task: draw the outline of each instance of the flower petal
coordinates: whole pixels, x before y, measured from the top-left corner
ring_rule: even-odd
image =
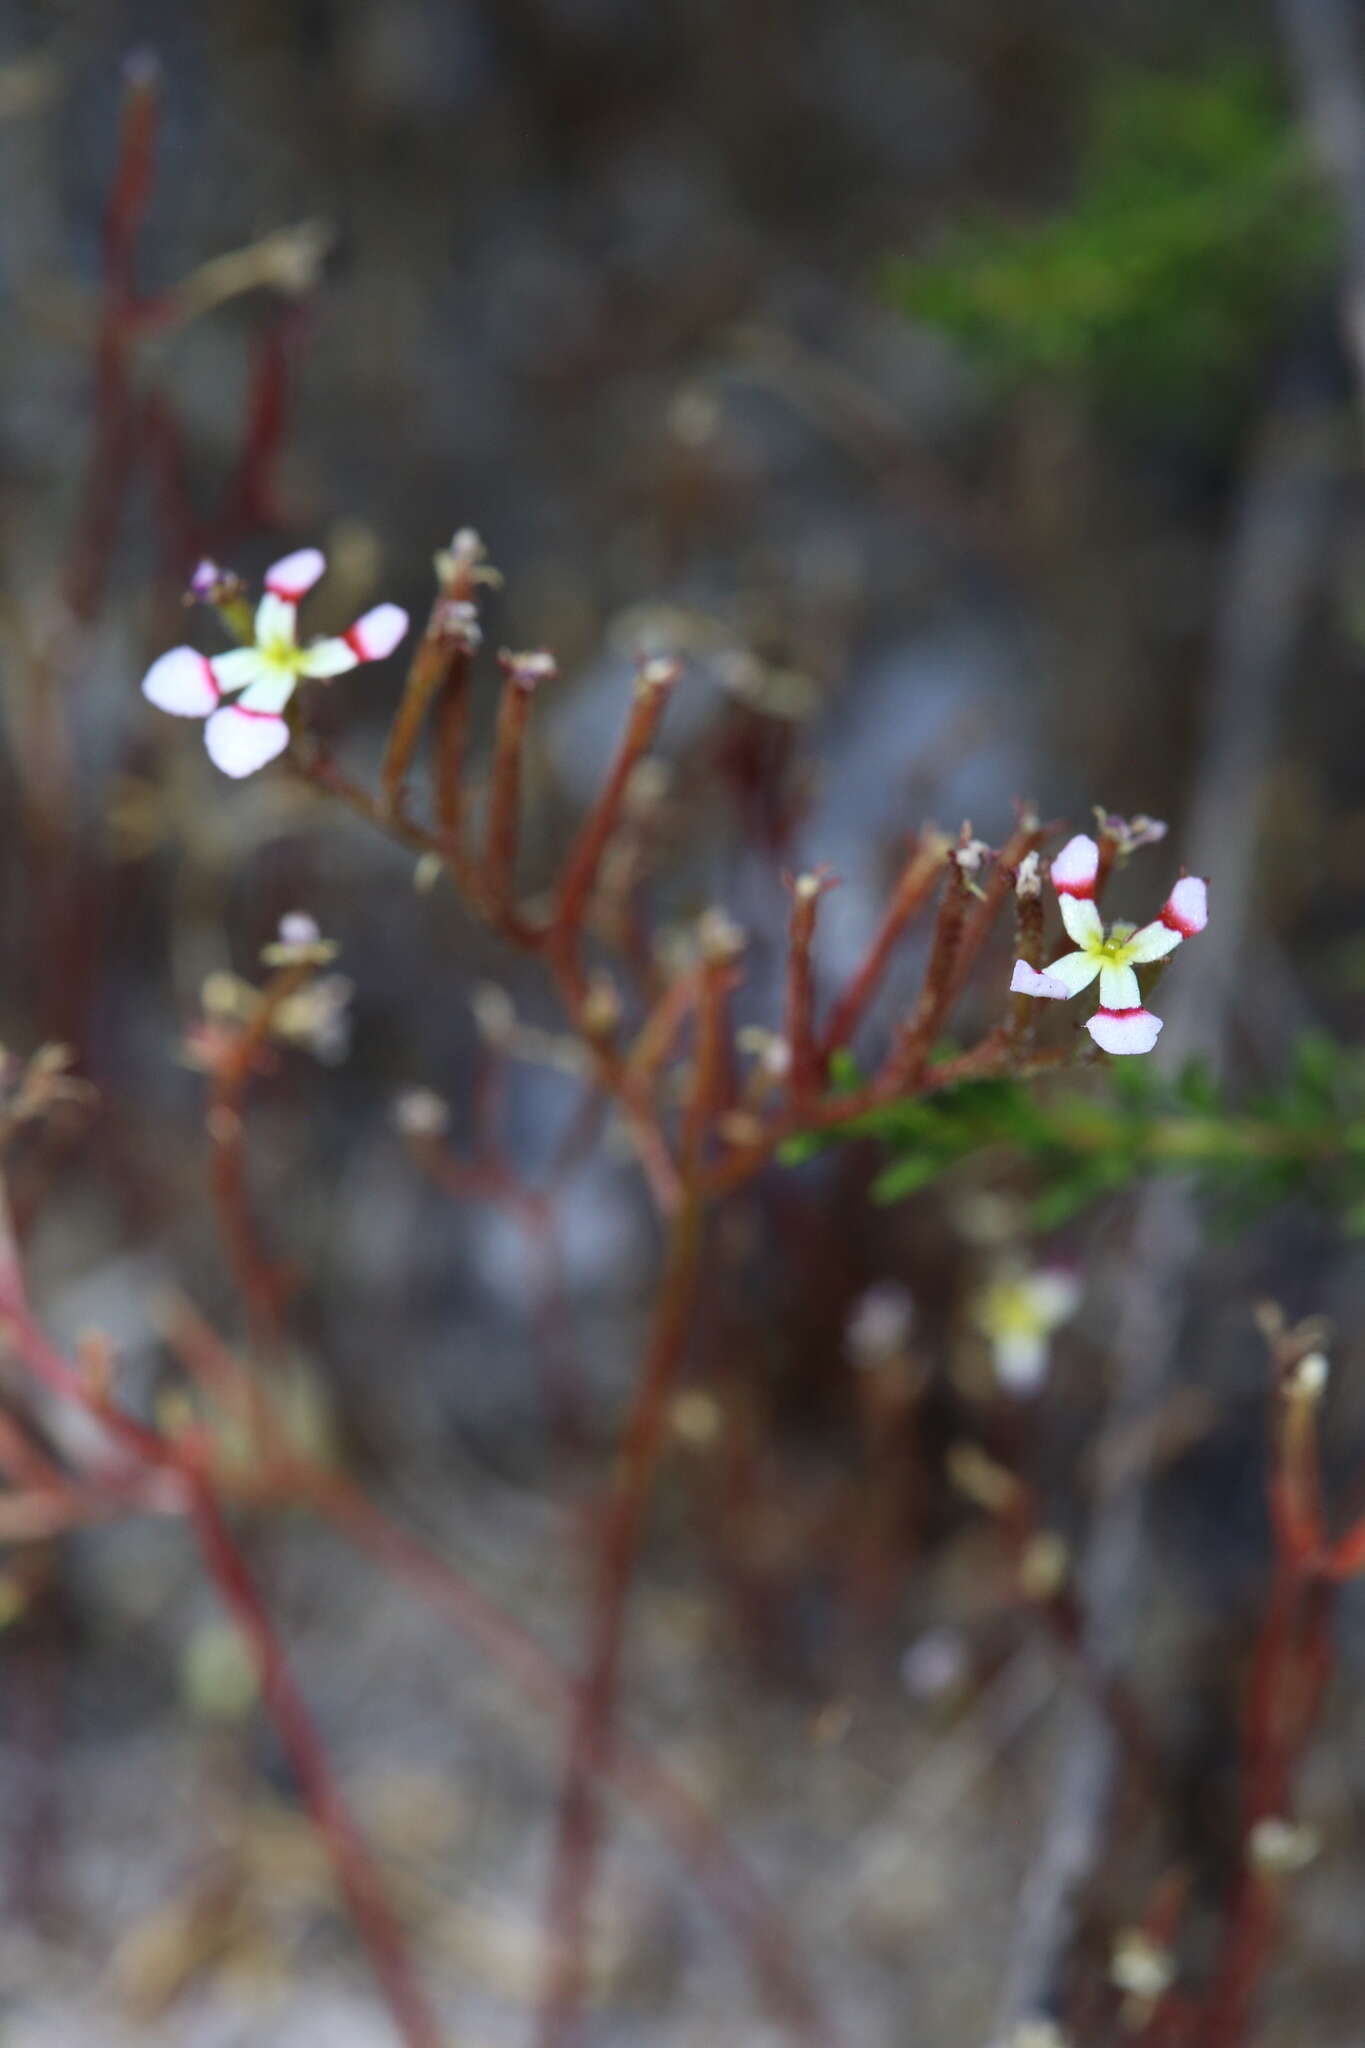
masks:
[[[1092,983],[1098,975],[1103,963],[1100,958],[1086,951],[1076,951],[1062,956],[1048,965],[1044,971],[1048,978],[1058,981],[1070,995],[1078,994]]]
[[[288,744],[289,732],[287,722],[279,715],[248,711],[235,702],[216,711],[208,721],[205,730],[206,747],[212,761],[226,775],[238,779],[256,772],[283,751]]]
[[[268,589],[256,608],[254,628],[256,642],[260,648],[267,650],[280,647],[292,648],[296,645],[297,626],[296,605]]]
[[[1137,977],[1132,967],[1108,964],[1102,967],[1099,978],[1100,1004],[1107,1010],[1119,1012],[1141,1008],[1141,993]]]
[[[1179,930],[1159,919],[1135,932],[1127,945],[1129,959],[1139,965],[1166,957],[1180,944],[1183,936]]]
[[[1038,1332],[1006,1332],[993,1340],[993,1358],[996,1375],[1002,1385],[1018,1395],[1032,1392],[1040,1385],[1045,1375],[1048,1359],[1048,1348],[1045,1336]]]
[[[1082,1290],[1079,1278],[1071,1271],[1061,1268],[1050,1268],[1034,1274],[1027,1283],[1038,1319],[1050,1330],[1070,1321],[1080,1305]]]
[[[408,630],[409,620],[407,612],[394,603],[382,603],[363,614],[343,637],[361,662],[384,658],[396,648]]]
[[[1092,899],[1063,893],[1059,899],[1062,921],[1069,935],[1078,946],[1085,947],[1099,944],[1103,938],[1103,926],[1098,909]]]
[[[1203,931],[1208,922],[1207,883],[1199,876],[1184,876],[1177,882],[1161,912],[1161,920],[1184,938],[1193,936]]]
[[[297,678],[293,673],[271,666],[258,680],[247,687],[236,701],[243,710],[256,714],[280,715],[289,703],[297,686]]]
[[[266,591],[295,606],[323,575],[326,565],[325,557],[319,549],[312,547],[295,551],[271,565],[263,578]]]
[[[178,646],[161,655],[151,666],[144,677],[141,687],[145,698],[164,711],[180,717],[207,717],[219,704],[221,692],[210,663],[204,656],[188,646]]]
[[[1093,894],[1099,863],[1099,849],[1095,840],[1086,834],[1073,836],[1051,863],[1050,872],[1054,887],[1061,896],[1089,897]]]
[[[344,638],[334,637],[315,641],[298,656],[298,670],[301,675],[311,678],[327,678],[346,672],[358,665],[360,658]]]
[[[1022,960],[1016,960],[1010,984],[1011,992],[1024,994],[1036,997],[1061,1000],[1068,998],[1071,992],[1065,983],[1048,973],[1038,971]]]
[[[220,690],[235,692],[245,688],[259,679],[268,672],[270,665],[267,659],[256,646],[235,648],[211,658],[210,666]]]
[[[1087,1022],[1086,1027],[1096,1044],[1103,1050],[1114,1055],[1134,1055],[1151,1052],[1163,1027],[1163,1021],[1142,1007],[1120,1011],[1101,1008]]]

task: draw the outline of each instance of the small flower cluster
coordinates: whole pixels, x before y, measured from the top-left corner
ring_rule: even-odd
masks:
[[[256,609],[248,643],[210,658],[183,644],[156,659],[142,682],[143,695],[171,715],[205,720],[205,743],[211,759],[228,776],[240,778],[256,772],[281,753],[289,741],[289,728],[284,714],[301,680],[328,679],[392,653],[408,630],[408,614],[396,604],[383,603],[366,612],[342,635],[298,644],[297,606],[325,571],[325,558],[319,549],[305,547],[276,562],[266,573],[264,593]],[[197,568],[189,590],[192,597],[221,605],[225,593],[238,591],[237,580],[207,561]]]
[[[1101,849],[1088,834],[1074,836],[1051,864],[1051,878],[1058,895],[1062,921],[1075,947],[1042,970],[1017,959],[1010,986],[1013,992],[1043,999],[1066,1000],[1099,981],[1100,1006],[1085,1026],[1096,1044],[1111,1055],[1136,1055],[1153,1050],[1163,1021],[1144,1007],[1135,967],[1161,960],[1207,926],[1207,886],[1201,878],[1187,875],[1177,881],[1157,918],[1141,928],[1118,922],[1105,929],[1095,899]]]

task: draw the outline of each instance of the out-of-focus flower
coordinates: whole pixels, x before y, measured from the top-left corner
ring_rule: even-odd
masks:
[[[974,1322],[991,1346],[996,1374],[1002,1385],[1015,1394],[1031,1393],[1039,1386],[1046,1371],[1052,1334],[1075,1315],[1082,1293],[1077,1277],[1061,1269],[1026,1271],[1006,1269],[989,1282],[974,1301]]]
[[[900,1660],[899,1671],[902,1684],[910,1698],[921,1704],[930,1704],[959,1693],[970,1674],[970,1655],[966,1639],[960,1630],[947,1627],[935,1627],[924,1632],[907,1647]]]
[[[914,1319],[914,1304],[908,1289],[898,1282],[885,1281],[868,1288],[855,1303],[845,1327],[844,1350],[849,1362],[860,1369],[875,1369],[905,1355]]]
[[[1184,940],[1203,930],[1207,922],[1207,887],[1201,878],[1186,875],[1176,883],[1156,920],[1140,928],[1119,922],[1106,929],[1093,897],[1099,868],[1099,845],[1087,835],[1076,835],[1051,864],[1051,877],[1058,894],[1063,922],[1076,947],[1040,971],[1021,960],[1015,962],[1011,991],[1058,1001],[1078,994],[1099,979],[1100,1006],[1085,1026],[1098,1046],[1116,1056],[1150,1052],[1162,1028],[1162,1020],[1144,1008],[1135,967],[1165,958]]]
[[[350,1008],[355,986],[347,976],[330,974],[317,977],[279,1003],[272,1025],[272,1036],[306,1051],[325,1064],[339,1064],[349,1051],[352,1025]]]
[[[304,912],[290,912],[280,919],[276,938],[262,948],[261,957],[264,964],[271,966],[323,965],[335,958],[338,948],[335,942],[324,939],[315,920]]]
[[[1121,1931],[1115,1941],[1110,1969],[1111,1981],[1139,2008],[1150,2009],[1162,1999],[1174,1980],[1175,1966],[1171,1953],[1143,1928],[1131,1928]]]
[[[448,1104],[432,1090],[425,1088],[414,1088],[404,1091],[396,1100],[393,1107],[394,1123],[401,1137],[416,1142],[429,1142],[443,1137],[450,1127],[451,1115]]]
[[[408,630],[408,614],[396,604],[384,603],[369,610],[342,635],[300,645],[297,636],[297,605],[325,571],[325,558],[317,548],[305,548],[279,560],[266,572],[264,593],[255,612],[252,642],[210,658],[185,645],[173,648],[153,662],[142,683],[143,694],[159,708],[176,716],[205,719],[205,747],[217,767],[235,779],[254,773],[283,751],[290,737],[284,713],[300,681],[330,678],[392,653]],[[209,577],[222,575],[213,564],[202,564],[195,576],[208,586]]]
[[[1000,2044],[1000,2048],[1068,2048],[1068,2040],[1056,2023],[1048,2018],[1031,2018],[1020,2023]]]
[[[270,1039],[307,1051],[326,1064],[340,1063],[349,1049],[351,1025],[350,1006],[355,984],[341,974],[319,975],[274,1004],[269,1021]],[[237,1044],[240,1034],[255,1021],[264,998],[262,990],[231,972],[216,971],[206,978],[201,994],[203,1016],[187,1033],[183,1056],[190,1065],[209,1071]]]
[[[1095,814],[1100,834],[1114,842],[1117,859],[1124,860],[1143,847],[1158,843],[1166,837],[1169,828],[1165,822],[1150,818],[1144,814],[1137,814],[1131,819],[1125,819],[1096,805]]]
[[[1281,1816],[1265,1816],[1252,1827],[1248,1840],[1248,1847],[1252,1863],[1267,1876],[1280,1877],[1297,1873],[1314,1861],[1321,1849],[1321,1839],[1317,1830],[1307,1825],[1295,1823]]]

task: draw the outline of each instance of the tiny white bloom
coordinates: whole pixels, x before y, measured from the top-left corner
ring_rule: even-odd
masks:
[[[1138,929],[1120,922],[1105,929],[1093,896],[1099,867],[1099,847],[1089,835],[1076,835],[1051,863],[1051,877],[1058,894],[1062,920],[1075,948],[1039,971],[1017,960],[1011,984],[1012,991],[1055,1000],[1076,996],[1098,979],[1100,1006],[1085,1026],[1097,1045],[1113,1055],[1142,1054],[1154,1048],[1163,1021],[1144,1008],[1135,967],[1165,958],[1186,938],[1204,930],[1208,916],[1206,883],[1199,877],[1185,876],[1176,883],[1156,920]]]
[[[990,1343],[997,1378],[1013,1394],[1030,1394],[1040,1385],[1046,1371],[1052,1333],[1075,1316],[1081,1298],[1080,1283],[1074,1275],[1062,1269],[1045,1269],[1032,1272],[1005,1269],[980,1292],[973,1309],[977,1327]]]
[[[147,699],[172,715],[205,719],[205,745],[212,761],[234,779],[256,772],[283,751],[290,735],[284,713],[300,680],[332,677],[393,652],[409,628],[404,609],[389,602],[370,609],[342,635],[300,645],[297,636],[297,607],[325,570],[325,558],[317,548],[303,548],[280,560],[267,571],[264,592],[255,614],[253,643],[210,658],[185,645],[173,648],[153,662],[141,685]]]

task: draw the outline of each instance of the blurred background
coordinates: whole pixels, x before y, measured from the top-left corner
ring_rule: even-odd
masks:
[[[509,1157],[542,1186],[575,1119],[545,991],[391,847],[281,772],[230,786],[136,688],[151,655],[188,633],[180,592],[201,551],[252,577],[290,547],[317,542],[331,562],[308,618],[330,631],[382,598],[426,615],[432,552],[472,524],[504,579],[483,607],[488,647],[553,647],[563,677],[536,708],[524,881],[542,887],[602,769],[641,649],[686,655],[646,821],[664,924],[722,902],[752,935],[745,1012],[774,1018],[789,867],[834,866],[819,959],[830,987],[857,961],[911,832],[930,819],[1001,843],[1023,798],[1085,830],[1094,804],[1171,825],[1122,881],[1121,911],[1147,917],[1183,861],[1211,876],[1224,930],[1172,975],[1162,1074],[1197,1060],[1242,1102],[1285,1088],[1314,1032],[1327,1095],[1358,1036],[1365,979],[1361,391],[1344,309],[1365,242],[1357,79],[1334,7],[819,0],[325,0],[161,5],[0,6],[0,644],[4,689],[0,1038],[14,1056],[69,1043],[99,1102],[25,1145],[12,1185],[37,1303],[63,1342],[101,1328],[140,1399],[172,1371],[165,1332],[190,1302],[232,1344],[248,1335],[212,1224],[202,1078],[184,1052],[211,977],[252,976],[282,913],[307,910],[341,949],[322,1059],[291,1052],[253,1094],[250,1184],[266,1241],[289,1274],[289,1367],[304,1428],[558,1653],[582,1654],[584,1523],[636,1356],[659,1246],[625,1149],[608,1141],[553,1180],[548,1240],[503,1208],[447,1199],[414,1166],[393,1123],[404,1090],[436,1090],[460,1147],[493,1068]],[[1191,1874],[1187,1969],[1208,1969],[1235,1844],[1237,1711],[1267,1574],[1261,1300],[1334,1321],[1331,1463],[1342,1519],[1360,1503],[1363,1256],[1337,1211],[1290,1187],[1227,1226],[1184,1192],[1086,1189],[1041,1220],[1027,1172],[987,1159],[889,1207],[868,1199],[883,1158],[854,1147],[766,1180],[723,1218],[629,1638],[628,1721],[702,1796],[764,1879],[849,2048],[995,2048],[1030,2011],[1070,2011],[1085,2048],[1124,2038],[1102,1995],[1111,1945],[1172,1862]],[[6,2047],[367,2048],[391,2038],[212,1592],[176,1526],[148,1520],[9,1551],[0,1652],[0,2036]],[[252,1530],[252,1557],[461,2048],[529,2040],[559,1743],[509,1683],[301,1516]],[[604,1876],[587,2037],[596,2048],[786,2040],[689,1880],[623,1805]],[[1358,2048],[1365,1791],[1359,1614],[1346,1595],[1339,1670],[1300,1789],[1323,1849],[1295,1886],[1257,2048]],[[1160,1791],[1085,1804],[1074,1759],[1115,1775],[1084,1681],[1018,1592],[955,1454],[982,1436],[1030,1479],[1089,1593],[1119,1619],[1095,1653],[1133,1684],[1158,1754]],[[161,113],[135,286],[158,310],[125,349],[100,322],[125,76],[156,63]],[[982,1302],[995,1282],[1041,1267],[1083,1281],[1040,1396],[1001,1408]],[[915,1446],[891,1451],[856,1333],[872,1299],[911,1316]],[[318,717],[354,772],[372,777],[398,688],[397,662],[338,683]],[[1078,1901],[1049,1876],[1077,1799],[1094,1826]],[[1105,1458],[1144,1479],[1123,1529],[1101,1511]],[[574,1391],[574,1442],[557,1432],[546,1380]],[[910,947],[869,1044],[914,983]],[[521,1019],[509,1060],[495,982]]]

